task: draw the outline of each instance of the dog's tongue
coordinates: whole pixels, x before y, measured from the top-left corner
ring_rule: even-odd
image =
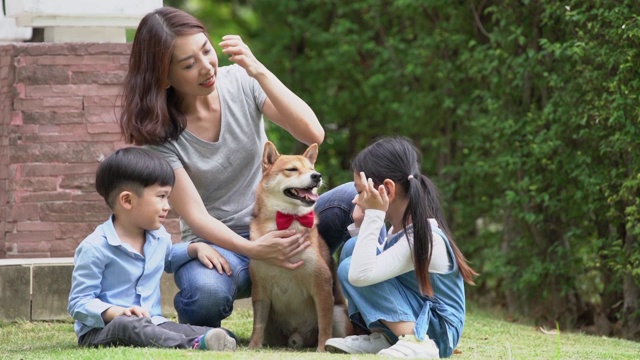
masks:
[[[306,189],[303,189],[299,188],[301,189],[296,189],[298,194],[298,196],[307,198],[314,201],[317,201],[319,195],[318,194]]]

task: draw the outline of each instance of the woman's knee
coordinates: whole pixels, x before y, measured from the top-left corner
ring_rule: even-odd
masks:
[[[355,186],[353,182],[347,182],[336,187],[321,194],[315,207],[316,211],[321,212],[327,208],[337,206],[345,208],[346,210],[354,208],[353,200],[357,193]]]
[[[216,271],[201,267],[207,271],[205,272],[196,267],[192,267],[184,268],[184,266],[176,274],[175,280],[179,290],[174,299],[174,305],[181,323],[188,323],[193,325],[208,326],[215,327],[220,325],[221,320],[229,316],[232,310],[233,304],[237,290],[234,277],[224,274],[220,274]]]
[[[179,290],[178,294],[183,301],[195,304],[199,306],[205,306],[206,304],[219,305],[233,302],[235,293],[235,285],[232,278],[225,274],[220,274],[214,271],[210,271],[208,279],[200,277],[193,277],[189,283],[177,283]]]
[[[315,211],[319,218],[318,231],[327,243],[332,253],[336,251],[340,246],[349,236],[347,229],[348,225],[353,222],[352,215],[354,205],[352,201],[356,193],[355,188],[352,183],[347,183],[330,190],[321,195],[315,207]]]
[[[226,318],[231,314],[233,306],[233,299],[229,296],[225,294],[216,294],[216,296],[206,297],[208,296],[198,296],[194,298],[186,298],[179,292],[175,295],[174,302],[174,306],[178,315],[179,322],[198,326],[219,327],[222,320]]]

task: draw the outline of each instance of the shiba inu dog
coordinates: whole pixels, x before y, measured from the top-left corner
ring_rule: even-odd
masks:
[[[253,330],[249,348],[259,348],[265,343],[272,346],[287,346],[295,349],[316,346],[318,351],[325,351],[324,343],[331,337],[343,337],[352,334],[352,327],[348,317],[346,303],[336,276],[335,263],[324,240],[320,236],[316,227],[316,220],[313,209],[318,197],[318,188],[322,183],[322,175],[313,169],[318,153],[318,144],[310,145],[303,155],[280,155],[272,142],[266,142],[262,161],[263,177],[256,191],[256,199],[250,230],[250,239],[254,240],[273,230],[292,228],[300,229],[310,228],[308,240],[312,244],[292,261],[304,260],[304,264],[293,271],[257,260],[251,260],[249,266],[252,283],[252,298],[254,317]]]

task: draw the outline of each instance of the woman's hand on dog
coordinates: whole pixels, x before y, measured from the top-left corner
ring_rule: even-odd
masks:
[[[303,264],[302,260],[291,262],[292,258],[306,249],[310,246],[310,242],[306,240],[309,234],[309,231],[299,232],[292,230],[279,230],[272,231],[251,242],[253,245],[253,249],[251,258],[267,262],[274,265],[293,270],[298,268]]]
[[[220,253],[209,245],[205,243],[199,242],[195,242],[188,245],[188,251],[189,255],[193,258],[198,258],[201,263],[209,269],[215,268],[220,274],[225,273],[228,275],[232,275],[232,270],[227,261]]]

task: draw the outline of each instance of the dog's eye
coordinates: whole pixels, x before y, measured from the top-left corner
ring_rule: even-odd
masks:
[[[286,171],[292,172],[296,172],[299,170],[296,168],[287,168]]]

